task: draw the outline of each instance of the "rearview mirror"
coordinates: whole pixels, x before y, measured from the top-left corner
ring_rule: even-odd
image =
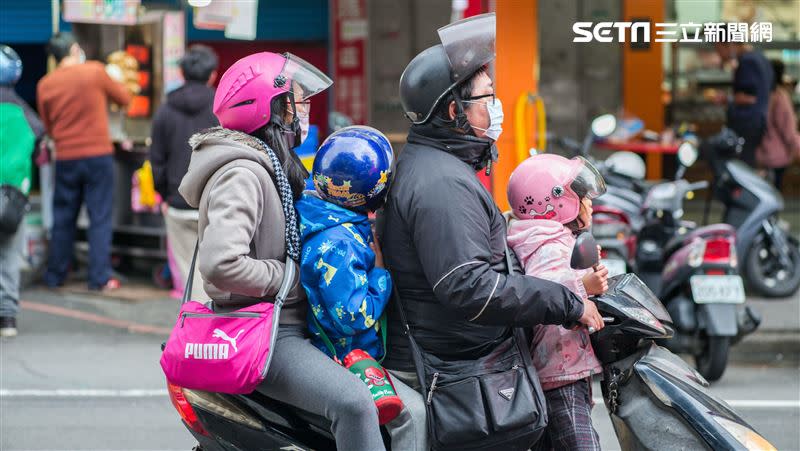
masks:
[[[617,122],[615,116],[611,114],[604,114],[594,119],[591,124],[591,128],[593,135],[600,138],[604,138],[610,136],[615,130],[617,126]]]
[[[599,255],[597,243],[591,233],[585,232],[577,236],[575,244],[572,253],[570,265],[574,269],[587,269],[592,267],[599,262]]]
[[[687,168],[692,166],[696,162],[698,158],[698,151],[694,144],[688,141],[682,143],[679,147],[677,153],[678,159],[681,165]]]

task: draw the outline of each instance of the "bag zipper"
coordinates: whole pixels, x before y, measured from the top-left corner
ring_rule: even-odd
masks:
[[[432,397],[437,387],[437,383],[440,373],[438,372],[434,372],[432,380],[431,385],[429,389],[426,401],[427,405],[430,405],[432,401]],[[520,364],[514,364],[509,370],[516,370],[520,369]],[[484,374],[489,374],[488,372]],[[477,377],[476,375],[472,377]]]
[[[430,405],[432,401],[432,397],[435,389],[436,389],[436,383],[439,377],[440,372],[435,372],[433,375],[432,383],[431,384],[426,401],[427,405]]]
[[[241,318],[258,317],[261,315],[258,313],[250,312],[228,313],[219,314],[213,313],[210,314],[194,313],[185,312],[181,314],[181,329],[184,325],[185,317],[213,317],[236,318]]]

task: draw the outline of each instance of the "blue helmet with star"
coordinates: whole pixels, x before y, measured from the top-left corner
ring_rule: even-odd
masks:
[[[361,212],[374,211],[383,204],[392,176],[393,150],[387,137],[378,130],[367,126],[357,125],[340,129],[329,136],[320,147],[315,157],[312,172],[315,189],[322,199],[349,209]]]

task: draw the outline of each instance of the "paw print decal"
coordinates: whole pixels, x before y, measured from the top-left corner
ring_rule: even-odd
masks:
[[[551,199],[548,195],[546,198],[545,196],[545,201],[548,202],[550,202]]]
[[[561,186],[556,186],[552,188],[552,193],[553,197],[561,197],[564,193],[564,188]]]
[[[530,196],[526,196],[524,200],[527,205],[533,205],[534,201],[534,199]]]
[[[522,205],[518,207],[519,212],[522,214],[526,214],[527,212],[526,208]]]

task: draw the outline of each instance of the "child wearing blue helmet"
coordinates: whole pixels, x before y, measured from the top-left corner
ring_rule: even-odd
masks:
[[[388,139],[378,130],[365,126],[352,126],[337,131],[327,138],[316,154],[312,171],[315,192],[307,191],[295,205],[299,214],[302,249],[300,268],[301,283],[306,291],[311,308],[308,313],[308,321],[313,343],[322,351],[350,369],[371,386],[382,425],[395,417],[402,407],[382,369],[375,361],[382,361],[385,354],[386,325],[384,311],[389,301],[392,288],[390,274],[384,267],[380,249],[374,238],[368,215],[382,205],[391,180],[393,153]],[[373,362],[370,368],[365,367],[365,361]]]

